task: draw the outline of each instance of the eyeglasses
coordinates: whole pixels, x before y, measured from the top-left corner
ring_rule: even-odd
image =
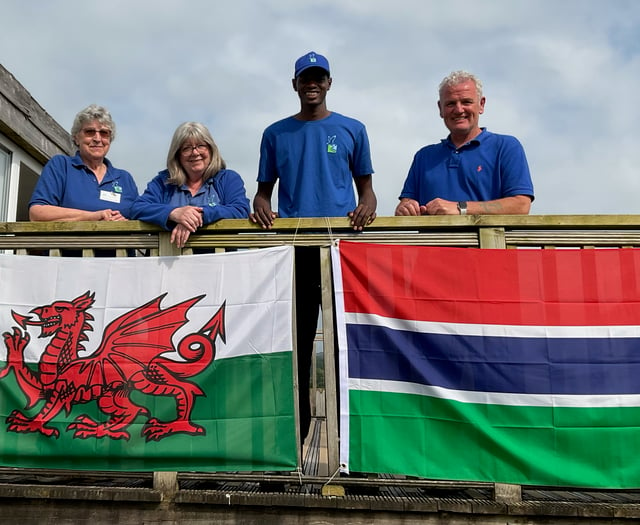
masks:
[[[208,151],[208,145],[204,144],[200,144],[196,145],[186,145],[181,148],[180,149],[181,154],[184,155],[191,155],[194,149],[195,150],[201,154],[207,151]]]
[[[105,129],[101,129],[99,130],[91,128],[81,130],[82,134],[87,138],[92,138],[98,133],[101,139],[111,139],[111,130]]]

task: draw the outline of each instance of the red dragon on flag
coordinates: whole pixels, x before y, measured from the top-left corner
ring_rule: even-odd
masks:
[[[107,416],[104,422],[97,421],[83,413],[67,426],[75,438],[94,438],[130,439],[127,429],[139,415],[148,419],[141,432],[146,441],[157,441],[176,433],[205,435],[205,428],[190,421],[195,397],[205,395],[198,385],[188,379],[205,370],[214,361],[216,337],[225,342],[224,304],[199,331],[187,335],[174,347],[172,337],[187,321],[186,314],[204,295],[197,296],[163,309],[160,304],[166,293],[116,318],[105,328],[99,348],[89,356],[80,356],[85,350],[81,342],[89,340],[85,333],[93,329],[90,323],[94,318],[88,311],[94,303],[95,294],[88,291],[71,301],[58,301],[32,309],[26,317],[12,310],[12,315],[18,326],[3,334],[7,352],[7,366],[0,371],[0,380],[13,371],[18,385],[27,398],[26,411],[45,401],[42,407],[32,418],[15,409],[7,418],[8,430],[21,433],[38,432],[46,436],[58,437],[60,432],[49,424],[63,409],[68,415],[74,405],[96,401],[98,408]],[[130,395],[135,391],[154,396],[170,396],[175,398],[177,417],[172,421],[160,421],[145,407],[135,402]],[[34,369],[25,364],[24,352],[30,340],[28,325],[40,328],[40,337],[52,337]],[[178,361],[162,355],[175,350],[182,359]]]

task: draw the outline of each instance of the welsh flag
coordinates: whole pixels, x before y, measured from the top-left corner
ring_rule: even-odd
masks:
[[[292,355],[292,297],[293,253],[291,246],[229,253],[175,257],[127,258],[65,258],[0,255],[0,413],[0,462],[3,466],[106,470],[199,470],[203,471],[292,470],[297,464]]]
[[[342,242],[333,251],[340,352],[341,460],[350,470],[414,475],[426,478],[602,488],[635,488],[640,481],[640,249],[498,250],[373,245]]]

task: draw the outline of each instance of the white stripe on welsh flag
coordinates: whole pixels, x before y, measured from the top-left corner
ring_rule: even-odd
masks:
[[[216,359],[292,351],[291,321],[292,299],[293,247],[281,247],[216,254],[173,257],[95,258],[72,258],[0,255],[0,332],[10,331],[16,324],[11,315],[12,310],[25,316],[33,308],[60,300],[70,301],[88,291],[95,293],[95,302],[89,311],[96,318],[91,323],[93,331],[87,333],[89,340],[84,343],[87,356],[97,349],[105,326],[117,317],[165,293],[161,306],[165,308],[199,295],[206,296],[187,312],[189,322],[175,335],[175,341],[203,326],[225,301],[226,343],[216,342]],[[25,361],[36,362],[51,338],[39,339],[39,328],[29,326],[31,340],[25,353]],[[6,348],[0,341],[0,360],[6,360]]]

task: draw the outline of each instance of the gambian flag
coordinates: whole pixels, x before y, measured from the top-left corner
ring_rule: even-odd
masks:
[[[173,257],[101,258],[67,258],[0,255],[0,416],[0,462],[1,466],[107,470],[187,470],[218,471],[295,470],[298,461],[293,388],[292,343],[292,247],[283,247],[230,253]]]
[[[342,242],[333,251],[340,352],[341,461],[348,470],[413,475],[424,478],[585,487],[632,488],[640,485],[640,249],[506,250],[389,246]]]

